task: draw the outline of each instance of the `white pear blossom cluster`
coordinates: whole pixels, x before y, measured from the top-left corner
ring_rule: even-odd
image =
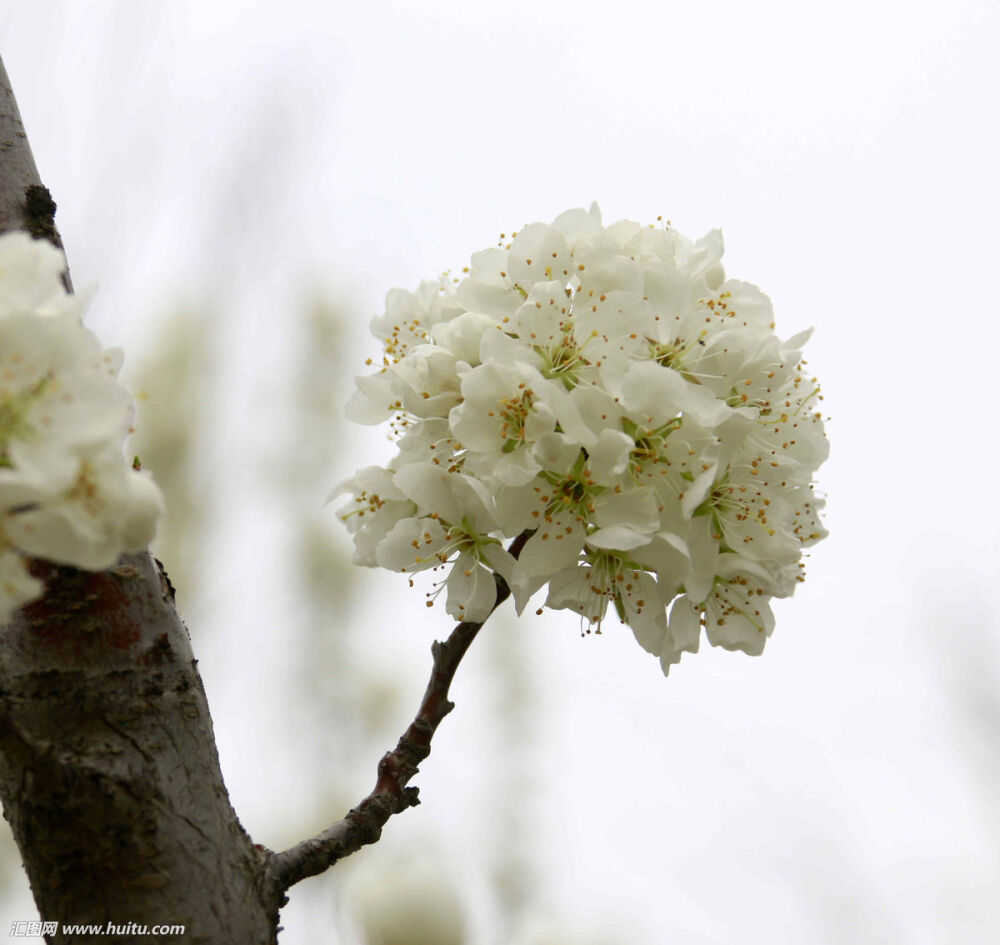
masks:
[[[0,622],[7,621],[16,609],[40,595],[42,583],[28,572],[28,559],[39,558],[92,570],[109,568],[122,552],[140,550],[150,542],[163,506],[160,491],[147,474],[134,471],[124,455],[124,440],[131,430],[133,411],[132,399],[116,379],[122,360],[120,350],[106,350],[80,320],[85,303],[65,290],[61,278],[66,266],[63,254],[45,240],[35,240],[22,232],[0,235],[0,616]]]
[[[697,651],[702,626],[711,644],[759,655],[774,625],[769,598],[789,596],[803,576],[802,551],[826,535],[818,515],[824,501],[813,492],[813,474],[827,454],[818,383],[805,372],[801,349],[810,331],[784,341],[775,335],[771,301],[754,285],[724,278],[720,232],[692,241],[665,224],[645,227],[627,220],[603,227],[597,207],[566,211],[551,224],[533,223],[472,257],[463,277],[422,283],[415,292],[393,290],[372,328],[385,347],[377,373],[359,378],[347,415],[364,424],[389,420],[399,450],[387,467],[364,468],[332,493],[351,497],[338,513],[355,538],[355,562],[410,574],[430,568],[448,571],[429,596],[447,589],[447,612],[459,620],[484,620],[495,602],[494,571],[510,584],[519,613],[534,594],[546,586],[544,606],[579,613],[586,629],[600,628],[610,606],[666,671],[686,651]],[[502,544],[530,532],[516,560]]]

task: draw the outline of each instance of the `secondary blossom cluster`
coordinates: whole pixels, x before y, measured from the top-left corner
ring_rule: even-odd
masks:
[[[806,374],[800,351],[809,331],[782,342],[775,334],[771,302],[755,285],[724,278],[720,232],[692,241],[667,225],[645,227],[627,220],[603,227],[597,207],[566,211],[551,224],[533,223],[473,256],[462,277],[423,282],[415,292],[394,289],[371,329],[384,345],[377,372],[359,378],[347,414],[361,423],[389,422],[399,450],[387,467],[365,467],[333,492],[351,497],[338,513],[354,536],[356,563],[412,574],[429,568],[447,571],[430,596],[447,589],[447,612],[459,620],[484,620],[495,602],[494,571],[510,584],[519,613],[534,594],[546,586],[545,607],[576,611],[588,629],[600,627],[610,605],[667,672],[684,651],[697,651],[702,625],[711,644],[759,655],[774,624],[769,598],[789,596],[803,576],[802,551],[826,535],[817,515],[824,501],[813,492],[812,475],[828,454],[816,380]],[[526,531],[531,533],[516,561],[502,544]]]
[[[85,303],[65,290],[61,278],[66,265],[62,253],[44,240],[34,240],[22,232],[0,235],[0,622],[6,621],[17,608],[40,595],[42,583],[28,572],[28,558],[40,558],[96,571],[111,566],[122,552],[141,550],[151,541],[163,502],[158,488],[146,474],[134,471],[124,455],[124,440],[131,430],[133,411],[132,399],[116,379],[123,359],[119,349],[104,350],[94,334],[82,326],[80,319]]]

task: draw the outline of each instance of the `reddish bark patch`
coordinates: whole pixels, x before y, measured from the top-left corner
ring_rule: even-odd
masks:
[[[108,649],[129,653],[141,640],[143,622],[141,618],[147,603],[143,598],[144,583],[136,567],[126,565],[99,572],[90,572],[34,559],[30,566],[31,573],[45,582],[45,594],[24,608],[18,631],[7,634],[7,645],[38,663],[68,664],[80,668],[93,663],[105,664]]]

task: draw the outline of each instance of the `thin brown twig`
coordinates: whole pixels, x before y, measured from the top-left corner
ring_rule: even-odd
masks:
[[[448,698],[449,688],[462,658],[488,617],[479,622],[464,621],[458,624],[445,642],[435,641],[432,646],[433,663],[430,678],[417,714],[392,751],[386,753],[379,762],[376,784],[371,793],[341,819],[319,834],[280,853],[271,853],[268,873],[273,882],[282,892],[303,879],[320,874],[340,860],[380,838],[382,828],[391,816],[419,803],[419,788],[407,786],[420,764],[430,754],[432,738],[441,721],[455,706]],[[496,599],[490,614],[512,593],[502,576],[495,574]],[[527,530],[514,539],[508,550],[516,559],[532,532]]]

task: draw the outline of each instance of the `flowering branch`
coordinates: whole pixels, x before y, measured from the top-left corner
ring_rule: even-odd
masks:
[[[303,879],[322,873],[337,862],[380,838],[382,828],[391,816],[419,803],[419,788],[407,786],[421,762],[430,755],[432,738],[442,720],[455,706],[448,698],[450,685],[463,657],[485,622],[485,618],[479,622],[463,621],[456,626],[445,642],[435,641],[432,645],[433,666],[428,684],[416,716],[399,740],[395,749],[385,754],[378,764],[376,784],[371,793],[343,818],[316,836],[272,857],[269,867],[270,878],[282,892]],[[494,573],[496,597],[491,613],[510,596],[511,590],[504,578]],[[507,550],[516,559],[533,532],[528,530],[517,536]]]

